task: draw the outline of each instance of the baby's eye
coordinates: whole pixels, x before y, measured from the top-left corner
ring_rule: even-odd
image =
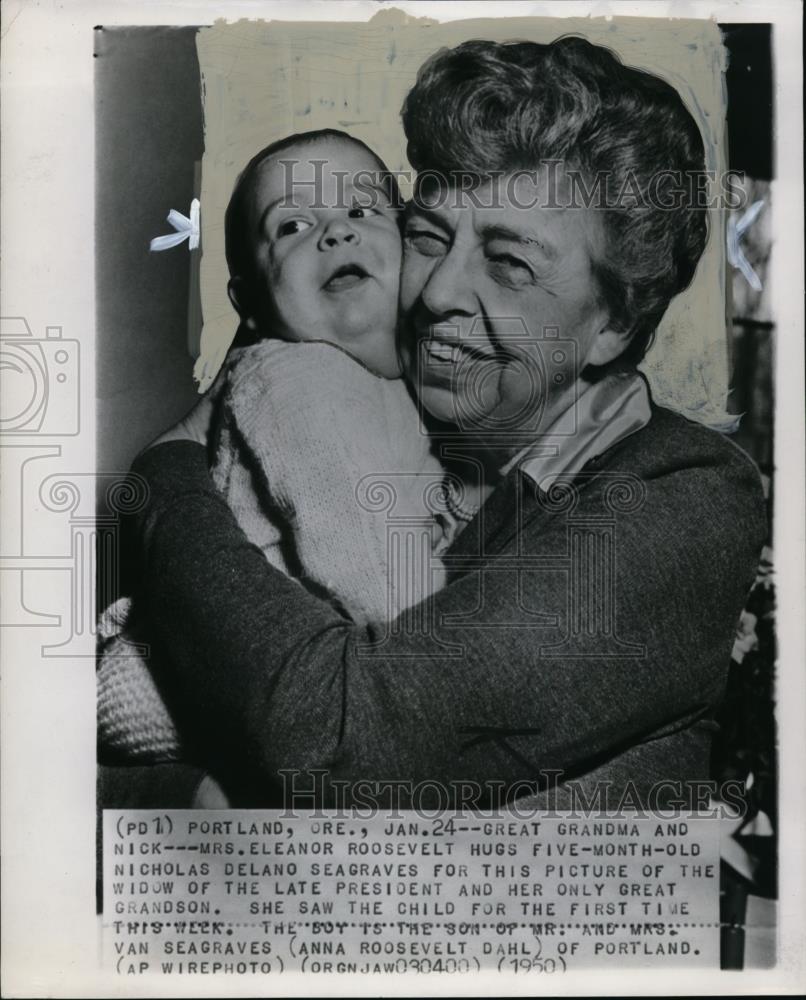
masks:
[[[291,219],[279,225],[276,236],[281,237],[297,234],[307,229],[312,227],[313,224],[309,221],[302,219]]]
[[[370,207],[354,206],[348,210],[348,218],[355,219],[359,219],[369,217],[378,214],[378,210]]]

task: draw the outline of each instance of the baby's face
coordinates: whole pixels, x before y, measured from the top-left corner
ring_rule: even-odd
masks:
[[[267,324],[266,333],[294,341],[323,340],[338,344],[379,374],[392,378],[400,374],[395,338],[401,251],[401,240],[396,214],[383,190],[369,182],[379,174],[378,164],[364,149],[348,142],[326,139],[283,150],[260,167],[247,201],[248,238],[252,239],[257,287],[250,289],[257,325]]]

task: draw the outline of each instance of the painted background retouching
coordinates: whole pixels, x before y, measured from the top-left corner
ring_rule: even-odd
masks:
[[[427,18],[413,18],[398,11],[384,11],[365,24],[336,23],[326,24],[240,21],[201,29],[196,37],[204,101],[204,153],[201,172],[202,244],[200,283],[203,328],[196,374],[204,388],[215,374],[235,332],[234,314],[226,294],[227,273],[223,242],[223,215],[238,172],[259,149],[286,134],[328,127],[344,129],[369,144],[393,170],[410,171],[398,112],[420,66],[433,52],[471,38],[547,42],[566,34],[578,34],[614,50],[625,63],[657,73],[675,86],[694,115],[705,139],[707,170],[726,171],[724,70],[727,56],[716,23],[705,20],[665,20],[638,18],[546,18],[480,19],[439,24]],[[657,400],[699,419],[718,421],[724,413],[728,382],[725,316],[725,214],[713,212],[708,246],[691,287],[670,305],[645,366]],[[197,354],[197,322],[190,329],[190,351]]]

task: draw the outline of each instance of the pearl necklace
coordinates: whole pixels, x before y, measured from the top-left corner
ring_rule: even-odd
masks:
[[[471,521],[476,515],[480,507],[480,504],[475,504],[462,499],[460,491],[455,484],[455,480],[450,477],[446,477],[444,481],[445,499],[446,508],[456,519],[465,522]]]

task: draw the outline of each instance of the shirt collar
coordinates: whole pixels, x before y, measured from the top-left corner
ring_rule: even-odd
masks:
[[[612,373],[593,383],[587,383],[572,407],[567,410],[533,443],[521,450],[501,471],[504,476],[516,466],[544,492],[561,476],[577,475],[588,462],[632,434],[646,426],[652,416],[647,382],[637,373]]]
[[[579,473],[588,462],[645,426],[651,418],[650,396],[646,382],[638,373],[613,373],[594,383],[587,383],[574,402],[537,440],[523,449],[500,470],[502,477],[517,467],[542,491],[547,491],[560,476],[573,476]],[[478,505],[466,505],[453,493],[450,477],[445,477],[445,509],[436,516],[444,532],[433,551],[440,556],[451,546],[460,532],[475,517]]]

